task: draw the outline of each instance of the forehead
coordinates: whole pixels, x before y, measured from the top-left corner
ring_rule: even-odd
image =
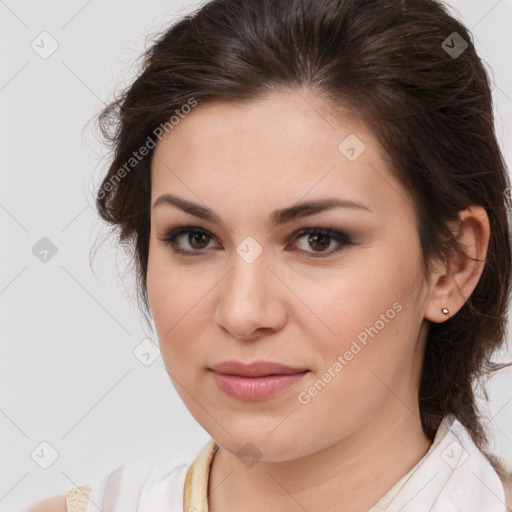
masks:
[[[354,116],[333,109],[316,98],[301,92],[290,91],[274,93],[250,103],[212,102],[199,104],[164,136],[155,149],[152,160],[152,203],[160,193],[173,192],[180,193],[193,200],[195,195],[207,201],[224,204],[258,198],[262,208],[278,203],[289,204],[303,199],[314,199],[328,194],[367,202],[384,209],[394,201],[403,209],[403,204],[399,205],[406,195],[388,169],[381,146],[362,122]]]

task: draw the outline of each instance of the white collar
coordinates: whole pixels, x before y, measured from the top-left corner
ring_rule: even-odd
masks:
[[[368,512],[382,511],[393,512],[506,512],[504,489],[500,479],[488,460],[475,444],[466,428],[451,413],[444,418],[438,430],[435,440],[427,453],[405,477],[396,485],[401,487],[386,508],[378,508],[379,503]]]

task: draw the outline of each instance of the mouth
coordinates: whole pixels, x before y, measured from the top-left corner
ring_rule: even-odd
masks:
[[[302,373],[308,371],[308,368],[293,367],[279,363],[267,361],[259,361],[248,364],[232,360],[218,363],[211,368],[214,372],[225,375],[235,375],[243,377],[262,377],[274,375],[292,375]]]
[[[288,366],[278,363],[263,361],[247,364],[236,361],[226,361],[217,364],[208,370],[212,371],[216,386],[227,395],[240,401],[259,401],[267,399],[276,394],[297,384],[309,371],[308,369]]]

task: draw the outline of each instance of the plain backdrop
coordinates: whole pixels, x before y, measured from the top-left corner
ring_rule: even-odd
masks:
[[[136,74],[140,55],[153,34],[198,5],[194,2],[161,0],[128,1],[100,0],[46,1],[0,0],[1,67],[0,72],[0,155],[2,179],[0,190],[1,261],[0,274],[0,451],[0,510],[15,510],[44,497],[60,493],[90,480],[132,459],[157,456],[174,463],[190,461],[210,438],[185,409],[172,385],[160,357],[147,367],[136,356],[146,338],[157,342],[155,335],[145,329],[135,303],[134,284],[125,273],[126,259],[114,243],[106,242],[90,262],[91,248],[105,231],[94,210],[93,192],[107,166],[106,153],[88,122]],[[512,0],[450,0],[450,4],[474,34],[476,45],[492,76],[498,136],[510,169],[511,165],[512,103]],[[488,385],[490,404],[483,406],[492,419],[492,448],[512,466],[512,371],[500,372]],[[44,36],[46,52],[58,43],[55,53],[44,59],[36,43]],[[510,342],[508,353],[497,354],[497,360],[511,360]]]

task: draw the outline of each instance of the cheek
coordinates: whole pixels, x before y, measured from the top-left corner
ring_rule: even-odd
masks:
[[[297,318],[307,338],[319,341],[314,346],[326,368],[332,365],[339,355],[345,355],[351,366],[377,367],[381,365],[398,366],[404,358],[410,357],[414,349],[421,316],[415,301],[421,285],[420,250],[409,243],[407,251],[403,251],[397,242],[373,248],[365,248],[351,256],[355,263],[349,264],[346,258],[346,268],[334,269],[329,274],[295,275],[292,288],[309,308]]]
[[[194,330],[194,326],[198,324],[192,320],[200,315],[201,304],[200,300],[202,292],[191,285],[185,274],[173,266],[166,248],[156,248],[152,250],[151,245],[148,260],[147,283],[148,297],[157,333],[162,356],[169,371],[178,369],[182,363],[186,363],[196,348]]]
[[[303,323],[301,329],[314,344],[313,350],[319,357],[314,378],[301,388],[300,403],[308,402],[301,411],[306,415],[325,418],[320,435],[328,438],[335,430],[348,432],[390,398],[391,388],[400,396],[405,396],[408,387],[402,389],[403,383],[411,381],[417,368],[417,354],[415,350],[417,334],[417,315],[411,304],[411,289],[415,280],[414,266],[393,272],[382,272],[385,259],[380,251],[380,265],[375,267],[381,271],[367,269],[338,280],[336,287],[326,288],[327,283],[318,283],[325,293],[311,293],[308,300],[316,307],[322,320],[335,334],[330,333],[325,327],[318,331],[318,321],[309,313],[310,323]],[[394,256],[389,254],[389,261],[394,261]]]

